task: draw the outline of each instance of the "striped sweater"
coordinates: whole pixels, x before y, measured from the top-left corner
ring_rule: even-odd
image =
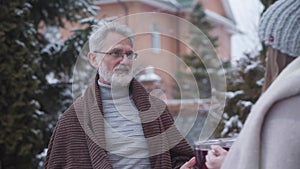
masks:
[[[118,86],[112,89],[111,85],[104,84],[98,81],[101,96],[102,100],[102,106],[104,114],[104,124],[105,132],[106,150],[108,151],[108,155],[114,169],[129,169],[133,168],[146,169],[150,168],[150,164],[148,147],[143,133],[142,126],[137,108],[136,108],[128,90],[129,86]]]
[[[46,169],[72,168],[79,169],[86,169],[90,168],[101,169],[113,169],[107,153],[105,139],[102,102],[100,92],[97,84],[98,74],[94,82],[88,87],[83,96],[79,97],[64,113],[56,125],[49,144],[45,164]],[[194,155],[189,145],[176,128],[172,117],[163,101],[157,99],[150,96],[140,84],[136,80],[132,80],[130,87],[133,100],[139,112],[142,123],[143,130],[149,149],[151,169],[156,169],[161,168],[165,169],[172,168],[179,168]]]

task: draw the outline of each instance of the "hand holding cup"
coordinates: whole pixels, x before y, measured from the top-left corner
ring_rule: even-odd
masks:
[[[219,145],[211,145],[211,151],[210,149],[205,157],[206,161],[205,164],[208,169],[220,169],[223,162],[227,154],[228,148],[227,150],[222,147]]]
[[[199,169],[219,169],[221,165],[227,154],[227,152],[231,146],[234,141],[234,139],[230,138],[222,138],[220,139],[215,139],[203,141],[196,142],[194,150],[195,150],[196,162],[196,168]]]

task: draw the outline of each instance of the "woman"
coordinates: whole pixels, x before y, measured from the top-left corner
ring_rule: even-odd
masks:
[[[208,152],[206,165],[210,169],[277,169],[275,168],[299,169],[300,163],[300,150],[299,148],[300,142],[300,56],[300,29],[300,1],[296,0],[279,0],[269,7],[264,14],[260,22],[259,33],[260,38],[267,47],[267,54],[265,80],[263,88],[263,93],[251,111],[239,136],[234,144],[228,153],[219,146],[212,146],[212,150]]]

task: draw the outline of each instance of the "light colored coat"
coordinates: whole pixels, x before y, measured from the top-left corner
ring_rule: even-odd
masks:
[[[259,99],[256,103],[248,117],[242,130],[233,146],[231,148],[221,168],[222,169],[299,169],[300,167],[300,57],[299,57],[291,63],[285,68],[268,89]]]

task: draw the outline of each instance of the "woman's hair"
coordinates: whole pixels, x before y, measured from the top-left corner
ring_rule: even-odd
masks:
[[[96,25],[93,26],[94,29],[89,38],[89,51],[94,51],[101,50],[103,46],[104,40],[109,32],[115,32],[120,34],[127,38],[129,38],[130,41],[132,46],[133,46],[134,40],[134,36],[132,30],[128,27],[124,25],[119,24],[115,22],[112,22],[108,23],[104,23],[104,24],[100,26]]]
[[[262,90],[263,92],[267,90],[267,89],[275,79],[286,66],[293,61],[296,57],[291,56],[287,54],[285,54],[276,49],[275,49],[270,46],[268,46],[267,51],[266,64],[265,79]]]
[[[264,43],[264,45],[268,46],[267,53],[265,80],[263,87],[263,92],[265,91],[279,74],[290,62],[300,55],[300,33],[299,29],[300,25],[300,0],[279,0],[274,3],[265,11],[260,20],[258,32],[260,40]]]

